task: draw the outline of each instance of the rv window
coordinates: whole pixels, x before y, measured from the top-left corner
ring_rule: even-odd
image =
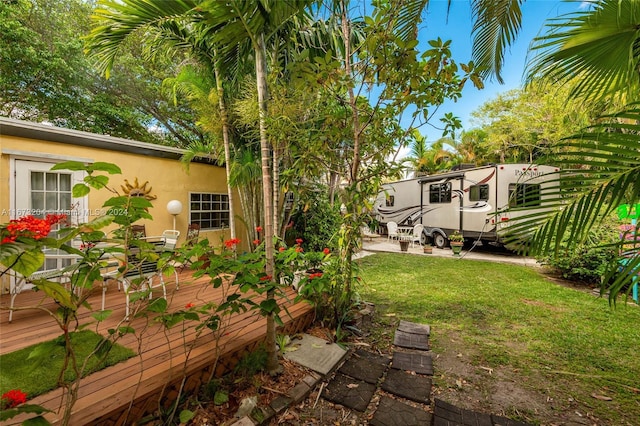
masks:
[[[540,184],[513,184],[509,184],[509,207],[525,207],[538,206],[541,204],[540,199]]]
[[[451,182],[444,182],[446,183],[431,184],[429,190],[429,203],[447,203],[451,202]]]
[[[469,189],[469,193],[470,201],[489,201],[489,184],[482,184],[480,185],[472,185]]]
[[[394,206],[394,196],[392,195],[388,195],[386,198],[386,205],[387,207],[391,207]]]

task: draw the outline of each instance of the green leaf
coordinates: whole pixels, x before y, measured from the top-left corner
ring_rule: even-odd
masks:
[[[119,196],[115,197],[112,197],[105,201],[103,205],[103,207],[113,207],[126,206],[127,204],[128,197],[126,196]]]
[[[227,402],[228,402],[229,398],[228,396],[228,392],[223,390],[217,390],[214,396],[214,404],[217,405],[221,405]]]
[[[93,229],[99,229],[109,225],[115,220],[114,216],[110,215],[104,215],[92,220],[86,224],[89,227]],[[104,235],[101,231],[100,233]]]
[[[89,194],[90,192],[90,187],[82,183],[79,183],[74,185],[72,190],[72,194],[74,198],[80,198],[85,196]]]
[[[157,313],[161,313],[166,312],[168,304],[167,305],[167,300],[163,298],[159,298],[154,300],[150,303],[148,307],[149,311]]]
[[[37,288],[43,291],[50,297],[55,300],[61,305],[70,309],[74,310],[77,308],[72,301],[70,292],[66,290],[64,286],[56,282],[48,281],[38,282],[35,284]]]
[[[62,170],[81,171],[85,171],[89,168],[84,163],[76,161],[65,161],[67,162],[63,162],[55,164],[50,170]]]
[[[22,423],[23,426],[47,426],[52,424],[42,416],[38,416],[24,421]]]
[[[10,255],[6,258],[0,257],[0,260],[5,267],[10,267],[17,273],[27,277],[31,275],[39,269],[44,263],[45,257],[40,249],[33,249]],[[17,245],[10,244],[6,244],[7,248],[13,252]],[[4,255],[5,248],[3,244],[3,256]]]
[[[188,320],[199,321],[199,318],[200,319],[198,314],[194,312],[186,312],[184,315],[185,320]]]
[[[153,207],[153,205],[150,201],[143,197],[131,197],[129,200],[131,206],[137,208],[149,208]]]
[[[133,334],[135,333],[135,329],[129,326],[122,326],[118,328],[118,333],[121,335],[129,334]]]
[[[38,405],[32,404],[25,404],[17,408],[5,410],[0,411],[0,422],[11,418],[21,413],[31,413],[40,414],[52,411]],[[30,420],[26,420],[21,424],[47,425],[51,425],[48,421],[40,417],[37,417],[31,420],[40,419],[42,420],[37,423],[26,423],[30,421]]]
[[[260,308],[261,314],[265,315],[266,314],[270,314],[278,312],[280,309],[276,300],[274,299],[268,299],[263,301],[259,304]]]
[[[97,176],[89,175],[84,178],[84,182],[88,185],[96,189],[100,189],[106,187],[110,179],[106,176],[100,175]]]
[[[189,410],[182,410],[180,413],[179,417],[180,423],[186,424],[188,422],[195,416],[195,413]]]
[[[106,310],[102,311],[96,311],[91,314],[91,315],[95,320],[100,322],[105,320],[111,315],[113,311],[111,310]]]
[[[121,174],[122,172],[120,168],[116,165],[111,163],[103,162],[96,162],[89,165],[88,169],[92,171],[102,171],[106,172],[110,174]]]

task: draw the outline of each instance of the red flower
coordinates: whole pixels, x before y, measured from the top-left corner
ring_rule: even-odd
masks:
[[[25,237],[39,240],[47,236],[51,230],[51,226],[66,219],[66,215],[62,214],[58,215],[54,215],[48,214],[45,219],[36,218],[31,215],[12,220],[6,225],[6,231],[9,235],[2,238],[2,244],[16,241],[17,237]]]
[[[256,229],[257,232],[259,233],[263,232],[263,228],[261,226],[257,226]]]
[[[284,252],[285,251],[285,247],[279,247],[279,252]]]
[[[253,239],[253,243],[254,245],[258,245],[260,244],[260,240],[259,239],[255,239],[254,241]]]
[[[301,247],[299,246],[295,248],[295,250],[297,253],[301,253],[305,250]]]
[[[266,275],[261,277],[260,276],[260,281],[269,281],[273,278],[272,277],[271,275]]]
[[[330,254],[330,249],[328,248],[324,248],[323,251],[324,254],[326,255]]]
[[[196,305],[193,303],[189,303],[185,305],[185,308],[188,309],[193,307]]]
[[[304,239],[298,238],[295,240],[297,244],[302,244],[303,240]]]
[[[321,272],[316,272],[318,273],[314,273],[310,274],[308,278],[311,280],[313,279],[322,277],[323,273]]]
[[[2,395],[0,398],[3,402],[2,406],[6,404],[6,408],[13,408],[21,404],[26,402],[27,398],[27,394],[19,390],[10,390]]]
[[[240,240],[236,238],[228,240],[227,240],[224,242],[225,246],[229,249],[234,249],[236,245],[240,243]]]

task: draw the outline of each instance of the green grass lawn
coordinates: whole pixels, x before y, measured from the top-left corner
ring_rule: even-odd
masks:
[[[0,395],[12,389],[18,389],[26,393],[29,399],[58,387],[58,377],[62,369],[65,350],[62,336],[54,340],[30,346],[26,348],[0,356]],[[113,344],[107,353],[97,356],[92,356],[87,365],[84,375],[110,366],[134,356],[135,352],[130,349],[118,344]],[[93,351],[97,344],[101,341],[102,337],[94,332],[85,330],[72,334],[71,340],[79,363],[82,364]],[[65,375],[65,381],[71,381],[76,375],[68,369]],[[41,355],[34,357],[37,352]]]
[[[591,294],[554,283],[534,268],[501,263],[396,254],[377,254],[361,259],[360,264],[364,283],[360,292],[364,299],[374,303],[387,314],[395,313],[397,318],[431,325],[433,350],[436,354],[448,331],[454,332],[468,345],[474,349],[474,364],[490,367],[509,366],[528,376],[543,378],[547,383],[584,401],[602,418],[611,420],[611,424],[626,424],[627,419],[640,420],[640,307],[626,305],[623,301],[615,308],[610,307],[606,298],[595,297]],[[603,388],[614,401],[601,401],[592,397],[592,393],[602,393]]]

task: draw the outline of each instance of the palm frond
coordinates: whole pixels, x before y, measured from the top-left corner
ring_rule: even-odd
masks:
[[[507,235],[510,240],[526,241],[531,254],[537,255],[542,254],[560,255],[560,245],[563,240],[568,240],[571,246],[579,244],[588,237],[589,230],[623,203],[635,203],[640,196],[640,105],[636,104],[618,114],[602,117],[602,122],[562,141],[560,149],[565,153],[556,163],[561,169],[559,183],[542,194],[548,200],[543,211],[531,213],[509,227]]]
[[[395,20],[394,33],[404,41],[415,40],[417,37],[417,31],[418,25],[421,21],[423,13],[428,3],[428,0],[400,0],[395,7],[398,12],[397,17]]]
[[[101,0],[92,17],[96,25],[85,38],[85,51],[90,57],[94,58],[96,67],[108,77],[121,47],[127,37],[137,31],[141,31],[149,27],[157,26],[164,22],[182,18],[186,14],[193,11],[197,5],[197,1],[187,0],[176,0],[168,2],[163,0]]]
[[[640,0],[605,0],[596,3],[593,10],[576,12],[551,20],[547,24],[547,33],[533,40],[532,51],[537,53],[526,69],[528,83],[541,76],[563,84],[579,75],[578,83],[571,90],[571,96],[594,100],[621,93],[629,95],[631,100],[637,100],[640,86],[640,75],[638,69],[640,58]]]
[[[474,21],[472,32],[473,38],[473,58],[483,78],[494,75],[499,83],[503,83],[501,72],[506,48],[512,44],[521,28],[522,18],[521,6],[524,0],[472,0],[472,14]]]

